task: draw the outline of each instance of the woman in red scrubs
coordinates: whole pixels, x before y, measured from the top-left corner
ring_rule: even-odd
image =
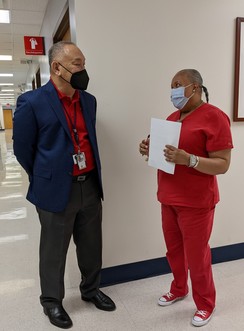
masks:
[[[188,271],[189,269],[192,288],[192,295],[197,308],[192,320],[193,326],[201,326],[207,324],[214,312],[216,296],[211,264],[211,252],[208,244],[212,229],[215,207],[219,200],[218,185],[216,175],[225,173],[229,168],[231,156],[231,149],[233,148],[229,118],[223,111],[208,103],[208,92],[198,71],[191,69],[185,69],[178,72],[173,78],[171,84],[171,101],[177,109],[166,120],[182,122],[179,147],[167,145],[163,151],[166,161],[176,163],[174,176],[158,169],[158,199],[161,204],[162,216],[162,227],[167,249],[167,259],[170,265],[174,278],[169,292],[163,295],[158,302],[160,306],[167,306],[186,297],[188,293]],[[139,148],[141,155],[149,155],[149,138],[141,142]],[[205,93],[207,104],[202,99],[202,92]]]

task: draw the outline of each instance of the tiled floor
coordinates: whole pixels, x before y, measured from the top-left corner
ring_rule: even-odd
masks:
[[[0,331],[49,331],[58,329],[50,324],[47,318],[43,313],[39,301],[38,253],[39,235],[40,226],[34,207],[24,199],[27,188],[27,177],[13,156],[11,130],[0,131],[0,144],[1,148],[0,155]],[[68,258],[65,278],[66,284],[66,294],[64,305],[73,321],[74,326],[71,330],[78,331],[162,331],[184,331],[196,329],[190,323],[195,307],[190,294],[184,301],[176,303],[169,307],[161,307],[157,305],[157,300],[163,291],[168,291],[171,280],[171,274],[104,288],[104,292],[112,297],[117,305],[117,310],[113,312],[105,312],[97,310],[92,304],[81,301],[78,289],[79,275],[76,265],[73,245],[71,245]],[[213,267],[217,291],[217,309],[210,323],[201,328],[206,331],[244,331],[244,260],[230,262],[214,265]]]

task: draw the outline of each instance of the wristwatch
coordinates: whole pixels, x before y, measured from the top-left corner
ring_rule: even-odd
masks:
[[[199,160],[198,156],[191,154],[190,153],[190,158],[188,167],[192,167],[194,168],[198,165],[199,161]]]

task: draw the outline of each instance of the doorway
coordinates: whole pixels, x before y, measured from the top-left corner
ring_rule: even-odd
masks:
[[[3,113],[4,127],[6,129],[12,129],[13,127],[13,116],[12,109],[3,109]]]

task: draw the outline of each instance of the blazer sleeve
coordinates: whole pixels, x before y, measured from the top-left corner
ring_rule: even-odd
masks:
[[[18,161],[25,170],[30,177],[32,177],[33,171],[33,167],[35,156],[36,145],[38,132],[37,125],[33,110],[30,102],[28,97],[28,93],[25,93],[17,98],[17,105],[16,109],[14,113],[13,124],[13,145],[14,153]]]

